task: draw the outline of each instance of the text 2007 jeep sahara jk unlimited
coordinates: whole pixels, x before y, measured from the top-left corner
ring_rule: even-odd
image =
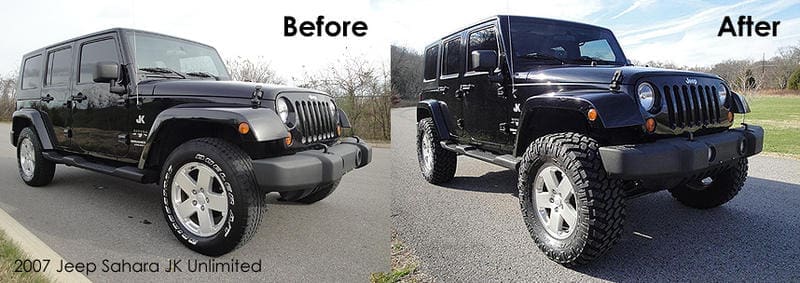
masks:
[[[453,178],[459,153],[519,171],[518,188],[523,218],[535,242],[551,260],[568,265],[586,263],[609,249],[621,237],[625,199],[645,193],[668,189],[678,201],[693,208],[712,208],[723,204],[733,198],[742,187],[747,175],[747,158],[762,151],[763,129],[749,124],[733,129],[734,113],[748,113],[749,109],[744,97],[731,91],[722,79],[710,74],[630,66],[611,30],[583,24],[527,17],[497,16],[453,33],[430,45],[425,49],[424,86],[418,105],[418,157],[423,177],[432,184],[446,183]]]
[[[357,138],[340,138],[341,129],[350,127],[347,117],[328,95],[314,90],[231,81],[225,66],[214,48],[195,42],[147,32],[124,29],[111,29],[69,40],[24,55],[18,92],[17,111],[13,113],[11,140],[17,147],[20,176],[30,186],[44,186],[52,180],[56,164],[66,164],[145,183],[157,183],[162,189],[165,220],[178,240],[191,249],[206,255],[219,256],[245,244],[255,233],[265,210],[265,193],[278,191],[284,200],[308,203],[320,201],[332,193],[345,173],[368,164],[371,159],[371,148]]]

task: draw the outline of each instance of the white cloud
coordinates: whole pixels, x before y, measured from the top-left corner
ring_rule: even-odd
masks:
[[[636,1],[630,6],[626,9],[618,14],[612,17],[611,19],[616,19],[635,10],[640,7],[646,6],[653,3],[655,1],[653,0],[640,0]]]

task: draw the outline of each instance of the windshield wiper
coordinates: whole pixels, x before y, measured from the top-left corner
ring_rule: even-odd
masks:
[[[544,60],[557,61],[561,63],[562,64],[566,64],[566,61],[560,58],[551,55],[543,54],[537,52],[533,52],[522,56],[518,56],[518,57],[526,59],[537,60]]]
[[[219,81],[219,77],[207,72],[199,71],[193,71],[189,72],[186,72],[185,74],[190,76],[201,77],[209,78],[213,78],[218,81]]]
[[[589,56],[581,56],[581,57],[574,59],[573,60],[573,61],[580,62],[588,62],[593,65],[597,65],[598,63],[607,64],[616,64],[616,62],[612,61],[608,61],[593,57]]]
[[[139,68],[139,70],[147,72],[155,73],[168,74],[173,74],[178,76],[179,78],[183,79],[187,78],[182,74],[181,73],[176,71],[169,68],[159,67],[146,67],[144,68]]]

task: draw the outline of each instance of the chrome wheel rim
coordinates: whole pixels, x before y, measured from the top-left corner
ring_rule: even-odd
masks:
[[[560,168],[554,165],[550,165],[541,169],[537,175],[534,185],[534,201],[537,211],[538,219],[547,232],[552,236],[558,239],[563,239],[568,237],[574,232],[577,225],[578,214],[577,209],[578,205],[574,185]]]
[[[172,206],[178,221],[192,234],[202,237],[207,237],[215,234],[221,230],[225,223],[228,213],[228,197],[220,177],[213,169],[203,163],[191,162],[179,167],[173,179],[171,193]]]
[[[426,134],[422,136],[422,147],[421,151],[422,151],[423,170],[429,173],[433,166],[433,141],[430,135]]]
[[[32,141],[28,138],[24,138],[20,143],[19,156],[20,167],[25,178],[29,179],[33,176],[35,168],[35,160],[36,162],[35,152]]]

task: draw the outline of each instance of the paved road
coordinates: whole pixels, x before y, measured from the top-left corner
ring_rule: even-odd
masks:
[[[758,156],[750,159],[750,174],[744,189],[733,201],[719,208],[706,211],[693,210],[680,205],[665,191],[629,201],[624,236],[614,249],[588,266],[572,270],[551,262],[537,249],[522,220],[516,195],[516,174],[493,165],[460,156],[455,181],[445,187],[429,185],[420,175],[415,154],[415,112],[410,107],[392,110],[393,169],[392,222],[401,240],[414,249],[421,260],[421,271],[446,282],[457,281],[588,281],[600,280],[623,281],[718,281],[724,279],[739,281],[800,281],[800,177],[800,163],[796,160]],[[653,238],[638,236],[632,232],[638,232]]]
[[[0,142],[0,206],[69,262],[96,262],[99,271],[87,277],[95,281],[120,281],[124,274],[127,281],[183,281],[199,279],[203,281],[302,281],[319,282],[342,281],[367,281],[370,273],[389,270],[389,186],[389,149],[375,149],[373,163],[346,176],[335,193],[327,199],[312,205],[301,205],[276,202],[277,194],[269,194],[268,211],[257,235],[244,247],[227,255],[217,258],[216,262],[228,262],[232,259],[250,262],[261,260],[263,268],[261,273],[132,273],[120,274],[99,272],[104,260],[134,262],[160,262],[165,269],[167,259],[183,259],[183,265],[190,259],[206,260],[210,259],[185,248],[176,240],[165,224],[159,207],[160,191],[153,185],[142,185],[93,172],[59,165],[53,184],[40,188],[27,187],[18,177],[14,149],[5,137]],[[8,133],[8,124],[0,124],[0,133]]]

